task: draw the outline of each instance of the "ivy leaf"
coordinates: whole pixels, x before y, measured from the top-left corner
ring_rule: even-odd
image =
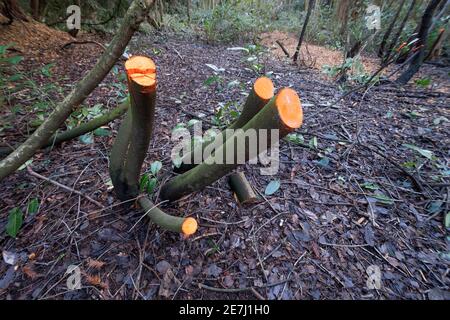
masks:
[[[156,174],[160,171],[162,167],[162,163],[160,161],[156,161],[152,163],[150,169],[153,175],[156,176]]]
[[[14,238],[18,235],[17,234],[21,227],[23,222],[23,215],[22,211],[18,208],[13,208],[9,213],[8,222],[6,226],[6,230],[7,234]]]
[[[429,150],[423,149],[420,148],[414,145],[408,144],[403,144],[404,147],[408,148],[417,152],[423,156],[430,160],[432,160],[433,156],[433,152]]]
[[[30,215],[33,215],[38,212],[39,207],[39,203],[38,199],[34,198],[28,203],[27,213]]]
[[[265,190],[265,195],[272,195],[277,192],[281,185],[280,180],[273,180],[275,181],[271,181],[267,186]]]

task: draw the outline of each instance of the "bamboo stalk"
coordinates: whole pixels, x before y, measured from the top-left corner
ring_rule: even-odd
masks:
[[[221,146],[214,150],[214,155],[212,155],[201,164],[190,170],[174,178],[166,184],[162,186],[160,194],[162,199],[173,201],[193,192],[198,191],[211,184],[235,169],[239,165],[237,160],[242,158],[246,161],[252,159],[272,145],[272,134],[278,133],[279,140],[302,125],[303,116],[300,99],[295,91],[289,88],[283,88],[266,106],[241,129],[236,130]],[[246,138],[253,132],[257,141],[250,141]],[[260,143],[263,138],[267,139],[265,146]],[[234,159],[229,159],[229,152],[233,152]],[[266,137],[262,136],[262,132],[267,133]],[[257,147],[255,150],[255,142]]]
[[[266,77],[260,77],[255,82],[245,102],[241,113],[238,119],[230,125],[227,129],[237,129],[241,128],[257,114],[267,103],[273,96],[274,92],[274,87],[272,81]],[[203,163],[203,154],[206,147],[213,143],[214,140],[210,141],[206,141],[198,146],[192,145],[191,152],[183,156],[181,165],[173,170],[178,173],[183,173],[193,168],[197,165],[195,157],[199,152],[202,155],[196,159],[200,159]],[[221,134],[223,139],[225,139],[225,129]]]

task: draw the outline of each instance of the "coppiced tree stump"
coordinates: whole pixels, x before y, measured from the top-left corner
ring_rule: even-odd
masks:
[[[246,161],[253,158],[271,146],[271,136],[270,131],[273,129],[278,130],[280,139],[301,126],[303,119],[303,114],[300,100],[296,92],[290,88],[283,88],[269,103],[241,129],[236,130],[233,135],[224,142],[221,146],[214,150],[214,155],[212,155],[201,164],[190,170],[174,178],[166,184],[162,186],[160,196],[165,200],[173,201],[191,193],[200,190],[216,181],[229,173],[233,170],[238,167],[237,157],[243,156]],[[249,146],[249,142],[246,136],[249,130],[256,130],[257,146],[260,146],[260,140],[262,137],[260,129],[268,130],[266,145],[265,149],[257,148],[254,150]],[[227,163],[227,151],[232,150],[234,153],[233,163]],[[236,141],[244,141],[244,146],[237,144]],[[218,159],[218,155],[222,155],[223,159]],[[239,154],[242,149],[244,154]]]
[[[140,172],[147,153],[148,148],[152,135],[154,120],[156,96],[156,66],[150,58],[141,56],[133,56],[125,62],[130,96],[130,108],[119,130],[110,155],[110,174],[114,189],[119,199],[124,201],[139,197],[139,182]],[[154,223],[167,230],[181,233],[188,236],[196,232],[197,228],[197,221],[191,217],[175,217],[164,212],[155,205],[151,200],[144,196],[137,199],[137,201],[147,215]]]

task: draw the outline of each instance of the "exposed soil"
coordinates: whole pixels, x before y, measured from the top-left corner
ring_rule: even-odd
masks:
[[[188,240],[149,224],[140,211],[123,209],[109,186],[108,155],[120,121],[109,124],[114,134],[108,137],[96,137],[93,144],[84,144],[77,139],[50,150],[41,151],[32,159],[31,168],[38,173],[84,193],[105,207],[101,209],[84,197],[69,193],[22,170],[4,180],[0,186],[0,230],[4,230],[10,209],[18,206],[25,211],[29,199],[39,198],[39,212],[27,216],[17,239],[0,234],[0,249],[19,260],[13,265],[0,261],[0,299],[171,299],[411,299],[448,298],[449,283],[449,250],[442,216],[449,211],[448,161],[449,153],[449,95],[441,92],[389,85],[373,88],[366,93],[356,92],[343,100],[333,103],[342,93],[335,84],[323,78],[317,70],[299,68],[272,56],[265,55],[263,72],[271,72],[276,87],[291,86],[301,95],[305,117],[304,126],[298,131],[306,141],[301,145],[282,141],[280,170],[276,176],[260,176],[259,166],[245,166],[246,175],[261,195],[261,202],[244,208],[237,204],[225,178],[202,191],[171,204],[160,205],[171,215],[193,215],[200,223],[199,231]],[[243,52],[174,37],[137,35],[132,41],[129,52],[147,54],[156,60],[158,68],[157,126],[144,168],[148,169],[153,160],[163,161],[161,183],[172,176],[170,153],[174,144],[169,137],[175,125],[203,115],[209,122],[220,102],[244,101],[239,86],[226,87],[227,83],[237,80],[248,89],[259,74],[249,68]],[[37,72],[44,62],[27,59],[19,66],[34,75],[34,80],[42,86],[50,81],[63,90],[49,94],[51,99],[59,101],[94,64],[101,49],[86,45],[76,45],[51,56],[44,64],[55,63],[50,80]],[[14,124],[1,132],[2,143],[24,140],[29,113],[14,114],[11,109],[20,102],[27,111],[39,98],[29,99],[30,93],[20,92],[10,97],[0,111],[1,117]],[[117,102],[117,76],[110,74],[87,100],[84,105],[100,104],[111,109]],[[80,266],[82,276],[82,290],[67,290],[67,270],[70,265]],[[203,84],[214,72],[204,64],[213,64],[226,70],[220,73],[225,85],[222,89]],[[381,289],[369,289],[367,281],[371,267],[381,270]],[[281,179],[281,188],[273,196],[263,196],[266,185],[273,179]],[[403,145],[408,144],[432,151],[437,160],[430,160]],[[418,163],[417,169],[399,169],[407,161]],[[440,79],[448,87],[448,78]],[[448,178],[441,177],[446,169]],[[241,292],[230,292],[241,287]],[[116,65],[122,70],[122,61]],[[214,291],[201,284],[218,289]]]

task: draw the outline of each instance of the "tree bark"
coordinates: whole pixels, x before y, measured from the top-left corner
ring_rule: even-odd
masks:
[[[9,20],[6,24],[8,25],[12,23],[15,19],[22,21],[28,21],[28,19],[26,15],[16,0],[2,0],[0,8],[0,13],[4,15],[5,17],[9,19]]]
[[[292,95],[293,90],[288,88],[284,88],[256,115],[241,129],[236,130],[219,148],[215,149],[214,153],[201,164],[183,174],[176,177],[161,187],[160,197],[165,200],[173,201],[193,192],[198,191],[207,186],[213,183],[238,167],[240,163],[239,159],[246,161],[252,159],[272,146],[272,130],[278,130],[279,140],[301,125],[303,117],[300,101],[296,93]],[[295,125],[289,127],[283,118],[280,107],[278,97],[282,100],[290,102],[284,103],[284,107],[289,108],[289,115],[296,114]],[[266,143],[261,146],[262,130],[267,130]],[[254,132],[257,141],[249,141],[247,134]],[[284,100],[283,97],[287,91],[289,94],[289,99]],[[230,158],[229,152],[233,152],[233,159]]]
[[[428,37],[429,30],[432,23],[433,14],[438,5],[440,4],[441,0],[431,0],[426,9],[422,17],[420,25],[418,37],[419,39],[417,45],[420,51],[411,61],[409,66],[407,70],[405,70],[403,74],[397,79],[397,83],[404,85],[408,83],[411,78],[415,75],[420,68],[423,63],[425,57],[426,45]]]
[[[267,77],[262,77],[257,79],[245,102],[241,113],[238,119],[227,128],[233,130],[241,128],[257,114],[268,102],[273,96],[273,83]],[[190,152],[184,156],[183,156],[181,165],[179,167],[174,169],[175,172],[180,173],[188,171],[204,160],[203,155],[205,148],[213,143],[213,141],[206,141],[197,147],[193,146]],[[257,87],[260,81],[269,82],[272,87],[270,94],[266,95],[268,93],[259,91]],[[221,133],[224,142],[226,129]],[[201,152],[201,157],[196,157],[194,156]],[[194,161],[198,159],[199,161]]]
[[[406,23],[410,16],[415,6],[416,2],[416,0],[412,0],[412,1],[406,14],[397,32],[392,39],[388,48],[384,54],[383,61],[384,62],[385,62],[389,60],[392,54],[393,49],[400,39],[402,33],[406,24]]]
[[[241,205],[244,205],[256,202],[258,198],[253,189],[251,185],[245,176],[244,172],[240,171],[232,174],[229,177],[229,183],[237,199]]]
[[[307,13],[302,29],[299,39],[296,49],[296,50],[293,56],[293,61],[296,62],[297,62],[300,50],[304,37],[309,20],[310,17],[315,3],[315,0],[309,0],[309,4],[308,6]]]
[[[146,156],[152,133],[154,120],[156,96],[156,73],[152,73],[155,77],[154,83],[147,85],[138,82],[133,76],[134,73],[145,74],[145,69],[132,71],[134,70],[127,69],[128,77],[128,83],[130,95],[130,110],[123,124],[119,130],[116,141],[112,149],[110,159],[110,174],[114,187],[115,192],[120,200],[125,201],[136,197],[139,193],[139,179],[142,166]],[[134,56],[127,61],[134,59],[146,59],[154,65],[152,59],[138,56]]]
[[[45,144],[55,132],[60,125],[65,121],[72,111],[73,108],[77,106],[92,92],[108,73],[115,63],[121,56],[130,39],[148,13],[150,5],[154,0],[147,0],[145,1],[133,1],[126,14],[119,29],[108,48],[102,55],[94,67],[76,86],[72,91],[55,109],[38,129],[18,148],[6,158],[0,162],[0,181],[13,172],[33,156],[35,152]]]
[[[156,224],[164,229],[174,232],[181,233],[187,236],[192,235],[197,229],[197,223],[195,219],[190,217],[187,218],[174,216],[168,214],[159,209],[155,204],[146,197],[141,197],[138,201],[140,205],[150,219],[152,221]]]
[[[404,5],[406,0],[402,0],[395,14],[384,35],[380,44],[380,49],[379,47],[378,55],[380,58],[385,56],[385,47],[388,40],[392,32]]]

